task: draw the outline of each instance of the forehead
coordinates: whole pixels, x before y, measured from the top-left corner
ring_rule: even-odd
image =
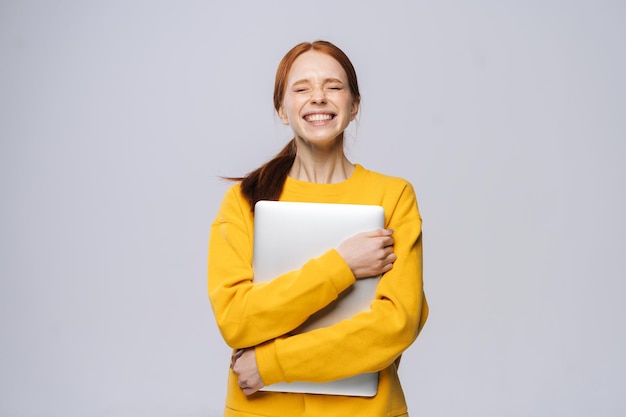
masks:
[[[290,84],[297,81],[308,80],[313,81],[334,78],[347,82],[347,76],[345,71],[339,62],[329,55],[321,52],[313,51],[307,51],[299,56],[293,63],[289,73],[288,79]]]

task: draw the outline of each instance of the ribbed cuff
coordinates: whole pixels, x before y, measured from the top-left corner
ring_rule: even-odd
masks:
[[[276,353],[275,341],[271,341],[260,345],[255,348],[257,365],[259,373],[265,385],[271,385],[280,382],[284,382],[285,378],[283,371],[280,367]]]
[[[324,266],[324,270],[337,290],[337,295],[355,283],[356,279],[350,268],[341,256],[336,249],[331,249],[317,259],[320,264]]]

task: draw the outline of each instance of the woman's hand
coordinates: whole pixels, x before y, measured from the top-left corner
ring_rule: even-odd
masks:
[[[344,240],[336,249],[346,262],[357,279],[379,275],[392,269],[393,263],[397,258],[393,250],[394,240],[392,236],[393,230],[389,229],[377,229],[372,231],[361,233]]]
[[[260,389],[264,387],[264,384],[259,373],[256,361],[256,356],[254,348],[250,348],[237,351],[231,358],[231,369],[238,375],[238,383],[244,394],[248,396],[255,393]]]

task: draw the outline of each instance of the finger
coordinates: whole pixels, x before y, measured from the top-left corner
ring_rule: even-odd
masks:
[[[389,251],[393,252],[393,239],[389,240],[383,240],[385,241],[381,242],[381,246],[385,251]]]
[[[253,383],[249,385],[247,384],[251,381],[248,381],[248,383],[240,381],[238,381],[238,384],[240,388],[245,395],[250,395],[258,391],[262,388],[263,385],[260,385]]]
[[[374,229],[367,232],[362,233],[362,235],[369,237],[378,237],[389,236],[393,233],[393,229],[386,229],[380,228],[378,229]]]
[[[247,387],[246,388],[242,388],[242,392],[247,396],[251,395],[257,392],[258,390],[258,389]]]
[[[391,257],[391,256],[396,254],[393,249],[393,246],[385,246],[378,251],[376,255],[376,258],[382,261],[384,261]]]
[[[245,350],[241,349],[237,351],[232,355],[231,359],[233,362],[237,360],[237,359],[243,355],[244,351]]]
[[[383,261],[383,265],[381,267],[382,272],[386,272],[392,269],[393,268],[393,264],[397,258],[397,256],[393,253],[390,254],[390,255],[386,257]]]
[[[234,367],[234,365],[238,358],[241,357],[245,350],[241,349],[237,351],[231,356],[231,360],[230,367],[232,370]]]

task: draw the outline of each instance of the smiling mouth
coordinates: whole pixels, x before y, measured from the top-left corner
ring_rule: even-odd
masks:
[[[304,116],[303,118],[308,122],[314,123],[318,123],[327,121],[332,120],[335,116],[334,114],[330,113],[316,113],[312,114],[309,114]]]

